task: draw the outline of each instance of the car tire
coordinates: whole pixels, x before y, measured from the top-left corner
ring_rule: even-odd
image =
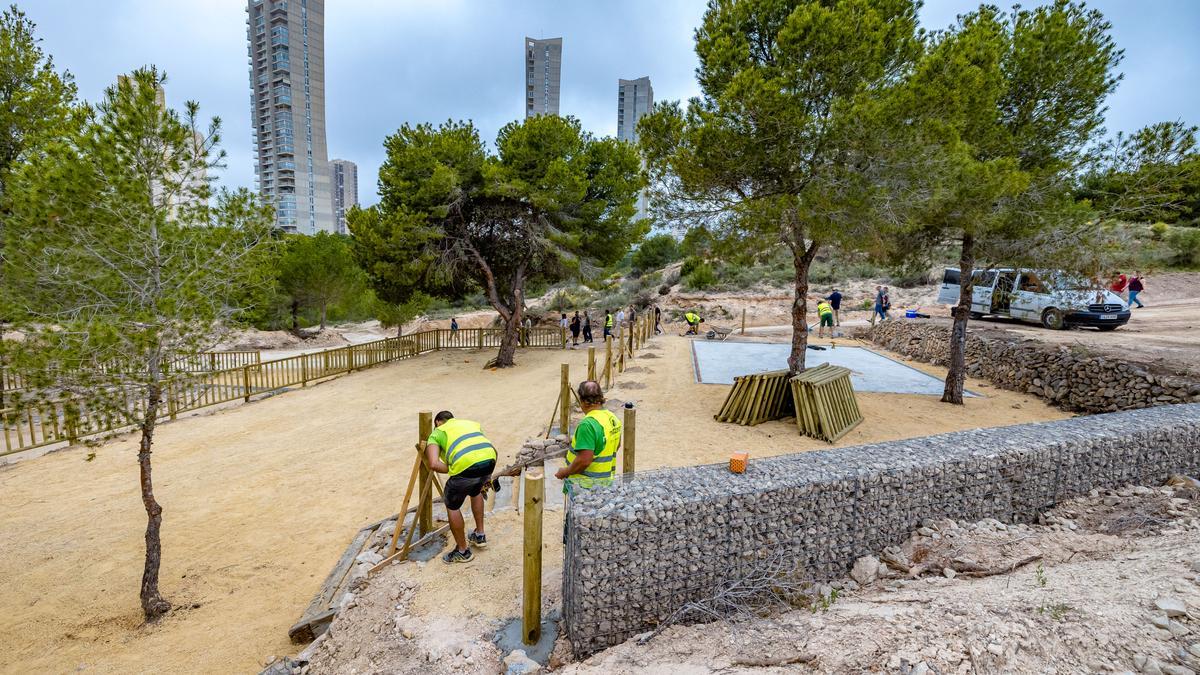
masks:
[[[1061,330],[1066,328],[1066,323],[1065,314],[1060,310],[1055,308],[1051,308],[1046,310],[1042,313],[1041,320],[1043,327],[1053,330]]]
[[[977,312],[973,311],[969,313],[969,318],[973,320],[978,320],[983,318],[984,314]]]

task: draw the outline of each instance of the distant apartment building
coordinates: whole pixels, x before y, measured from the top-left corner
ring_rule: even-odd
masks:
[[[346,222],[346,213],[352,207],[358,205],[358,192],[357,165],[351,161],[339,159],[334,159],[330,161],[332,176],[333,200],[335,223],[335,231],[340,234],[349,234]]]
[[[562,49],[562,38],[555,38],[540,40],[526,37],[524,44],[524,56],[526,80],[525,103],[525,117],[548,114],[558,115],[560,110],[560,88]]]
[[[637,123],[643,116],[652,111],[654,102],[653,91],[649,76],[631,80],[620,79],[618,93],[618,139],[632,143],[637,143]],[[649,208],[648,191],[643,191],[638,197],[636,218],[649,218]]]
[[[247,25],[252,115],[257,153],[256,175],[260,194],[276,208],[277,225],[286,231],[308,234],[336,230],[325,132],[324,37],[324,0],[247,0]]]
[[[182,169],[180,174],[172,176],[164,183],[171,184],[169,188],[162,182],[155,182],[152,186],[152,193],[155,203],[164,200],[169,207],[172,220],[176,217],[180,208],[186,205],[201,205],[207,201],[203,189],[207,183],[207,160],[203,155],[203,145],[206,137],[199,131],[194,131],[192,145],[194,152],[194,158],[190,165]],[[166,109],[165,92],[162,86],[156,86],[155,99],[159,108]],[[137,84],[128,76],[121,74],[118,78],[118,86],[126,83]]]
[[[637,142],[637,123],[643,116],[651,111],[653,106],[653,91],[649,76],[631,80],[620,79],[618,93],[618,139],[633,143]]]

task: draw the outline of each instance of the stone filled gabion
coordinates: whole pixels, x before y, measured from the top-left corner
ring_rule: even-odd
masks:
[[[708,598],[724,573],[781,549],[796,557],[799,569],[814,581],[829,581],[846,575],[857,558],[900,542],[926,518],[968,521],[992,518],[1007,522],[1029,522],[1059,502],[1092,490],[1129,484],[1160,484],[1172,474],[1200,472],[1200,404],[1166,406],[1050,422],[960,432],[752,461],[744,474],[732,474],[724,464],[639,473],[608,488],[579,491],[569,500],[563,585],[565,625],[576,654],[586,655],[624,641],[655,626],[687,602]]]
[[[1062,408],[1087,412],[1109,412],[1177,403],[1200,402],[1200,383],[1179,378],[1156,376],[1133,364],[1109,357],[1090,356],[1068,347],[985,338],[968,335],[966,350],[967,375],[986,380],[1001,387],[1041,397]],[[947,365],[949,358],[949,326],[896,320],[881,322],[863,333],[868,339],[890,351],[934,365]]]

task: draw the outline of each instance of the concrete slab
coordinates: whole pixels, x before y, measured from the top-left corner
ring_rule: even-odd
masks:
[[[558,609],[554,609],[545,614],[541,623],[540,637],[536,644],[530,645],[524,643],[522,632],[522,621],[520,617],[512,619],[505,623],[492,639],[502,654],[506,656],[514,650],[521,649],[529,658],[543,666],[547,666],[558,632],[558,627],[561,614]]]
[[[942,380],[871,350],[860,347],[829,347],[823,351],[807,350],[806,363],[809,367],[825,363],[850,368],[853,388],[859,392],[869,392],[942,395],[944,385]],[[732,384],[735,376],[786,369],[791,345],[782,343],[744,342],[715,342],[696,340],[692,342],[695,377],[698,382],[709,384]],[[969,396],[976,396],[970,392],[964,392]]]

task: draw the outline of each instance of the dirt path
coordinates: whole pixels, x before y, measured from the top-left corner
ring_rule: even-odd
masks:
[[[442,352],[357,373],[321,385],[162,426],[155,447],[155,481],[164,508],[162,590],[178,609],[157,626],[141,627],[136,595],[143,551],[144,516],[137,491],[134,439],[125,436],[98,447],[93,461],[81,447],[0,468],[0,574],[7,588],[0,605],[0,634],[5,636],[4,672],[63,671],[81,667],[100,672],[159,671],[244,672],[258,668],[266,658],[296,652],[285,636],[358,526],[395,512],[408,474],[418,410],[447,408],[480,422],[508,457],[548,420],[557,392],[559,365],[565,358],[575,374],[585,371],[586,350],[521,353],[518,369],[482,371],[491,353]],[[749,449],[754,457],[828,446],[798,436],[793,427],[778,422],[747,429],[712,421],[728,387],[694,383],[687,339],[666,336],[638,358],[610,396],[639,403],[639,469],[721,461],[734,449]],[[867,421],[841,441],[843,445],[989,425],[1058,418],[1065,415],[1025,397],[971,382],[968,386],[989,394],[959,409],[942,406],[933,397],[863,394],[860,399]],[[439,563],[421,568],[422,591],[414,599],[414,611],[429,616],[512,617],[519,597],[519,520],[511,514],[493,520],[495,545],[467,584],[443,574]],[[547,561],[560,558],[556,519],[546,519]],[[557,584],[553,565],[547,564],[547,598]]]

